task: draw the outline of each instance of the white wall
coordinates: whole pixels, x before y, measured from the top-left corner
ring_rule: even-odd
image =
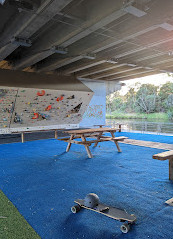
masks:
[[[83,116],[82,120],[79,125],[81,127],[91,127],[95,125],[101,124],[105,124],[106,108],[106,86],[104,82],[99,82],[87,81],[81,80],[82,82],[94,92],[94,96],[93,96],[87,109]]]

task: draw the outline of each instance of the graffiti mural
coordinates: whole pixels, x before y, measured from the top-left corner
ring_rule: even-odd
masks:
[[[101,105],[92,105],[88,106],[88,107],[85,113],[84,114],[83,118],[94,118],[101,119],[103,116],[103,107],[105,106]]]

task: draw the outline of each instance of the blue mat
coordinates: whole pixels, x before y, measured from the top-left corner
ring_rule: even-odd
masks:
[[[168,161],[160,161],[152,159],[152,155],[164,151],[161,150],[130,145],[121,144],[122,153],[118,153],[116,148],[113,142],[107,142],[101,143],[95,148],[90,147],[94,157],[89,159],[83,146],[73,145],[69,153],[65,153],[66,143],[52,139],[29,142],[0,145],[0,186],[2,190],[18,209],[19,211],[36,231],[40,235],[42,239],[103,239],[117,238],[144,239],[148,238],[150,239],[173,238],[172,224],[173,216],[173,208],[163,203],[168,199],[173,197],[173,184],[168,179]],[[120,228],[121,223],[97,213],[87,210],[83,210],[76,214],[71,213],[70,208],[74,205],[73,200],[79,198],[83,198],[90,192],[97,193],[103,203],[127,210],[127,212],[137,215],[137,221],[130,232],[126,234],[121,233]],[[167,136],[146,135],[142,134],[117,133],[117,135],[127,135],[131,138],[135,137],[153,141],[166,142]],[[169,138],[169,142],[173,139]]]

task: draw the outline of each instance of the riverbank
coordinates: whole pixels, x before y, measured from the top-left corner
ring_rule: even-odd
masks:
[[[158,119],[156,120],[168,121],[168,115],[165,113],[152,113],[148,114],[142,113],[129,113],[117,112],[115,111],[110,114],[106,114],[106,119],[141,119],[150,120],[154,120]]]

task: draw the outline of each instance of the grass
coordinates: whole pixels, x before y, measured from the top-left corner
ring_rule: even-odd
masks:
[[[159,119],[168,120],[168,116],[167,113],[165,113],[159,112],[161,113],[156,113],[148,114],[147,120],[148,118],[148,120],[153,119]]]
[[[22,215],[18,212],[17,208],[13,205],[11,201],[8,200],[8,199],[0,189],[0,238],[5,239],[40,239],[39,235],[35,232],[33,228],[29,225]]]
[[[118,112],[114,111],[114,112],[111,113],[113,114],[106,114],[106,118],[109,119],[143,119],[150,120],[154,119],[153,120],[157,119],[162,120],[168,120],[168,115],[165,113],[152,113],[148,114],[142,113],[130,113]]]

